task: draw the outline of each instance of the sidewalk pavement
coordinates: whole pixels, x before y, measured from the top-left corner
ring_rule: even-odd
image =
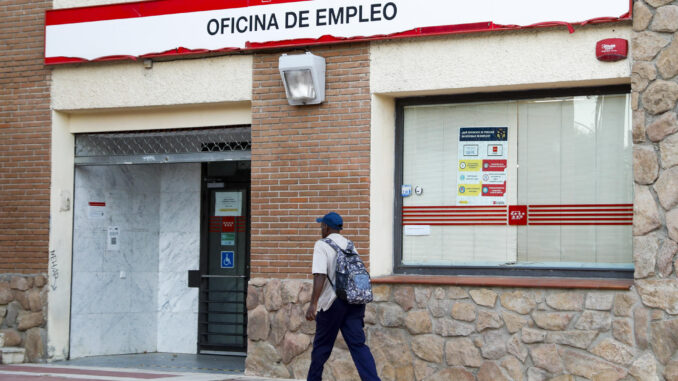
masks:
[[[49,364],[20,364],[16,365],[0,365],[0,381],[43,381],[82,380],[97,381],[101,380],[112,381],[148,380],[161,381],[295,381],[290,379],[281,379],[261,377],[252,377],[235,374],[170,372],[164,370],[156,371],[144,369],[97,367],[66,365],[68,366]]]

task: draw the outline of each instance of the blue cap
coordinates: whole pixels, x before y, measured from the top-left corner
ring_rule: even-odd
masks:
[[[343,221],[342,217],[338,214],[334,212],[331,212],[318,219],[317,217],[316,221],[322,223],[326,224],[329,227],[335,229],[341,230],[343,227]]]

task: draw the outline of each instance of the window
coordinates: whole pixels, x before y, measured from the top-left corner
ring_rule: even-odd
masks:
[[[396,273],[430,273],[508,275],[542,275],[632,277],[632,223],[633,205],[632,148],[628,85],[600,89],[569,89],[558,93],[530,92],[481,95],[463,98],[404,99],[398,103],[398,149],[400,161],[397,174]]]

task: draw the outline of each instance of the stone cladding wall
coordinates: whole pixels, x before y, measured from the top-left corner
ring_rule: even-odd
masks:
[[[47,277],[43,275],[0,275],[0,334],[4,339],[4,347],[19,347],[25,349],[24,361],[31,362],[44,362],[46,358],[47,338],[46,324],[47,310],[47,296],[48,290]]]
[[[678,304],[669,300],[660,301],[660,291],[638,295],[635,289],[628,291],[496,288],[404,285],[374,285],[375,302],[368,304],[365,318],[368,343],[374,355],[380,377],[385,381],[437,380],[522,381],[550,380],[559,381],[594,380],[678,380],[678,320],[674,315]],[[249,345],[246,366],[248,374],[303,379],[308,369],[315,324],[303,319],[311,294],[311,283],[307,281],[267,279],[250,280],[247,300]],[[345,343],[340,336],[326,367],[323,380],[359,380]]]

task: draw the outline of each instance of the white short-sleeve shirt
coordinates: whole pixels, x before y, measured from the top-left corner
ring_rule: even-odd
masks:
[[[335,284],[336,258],[337,252],[328,244],[319,239],[315,244],[313,253],[312,274],[325,274],[332,283]],[[335,291],[329,281],[326,281],[318,301],[318,311],[325,311],[329,309],[336,298]],[[332,233],[327,237],[334,241],[340,248],[345,249],[348,244],[348,239],[337,233]]]

